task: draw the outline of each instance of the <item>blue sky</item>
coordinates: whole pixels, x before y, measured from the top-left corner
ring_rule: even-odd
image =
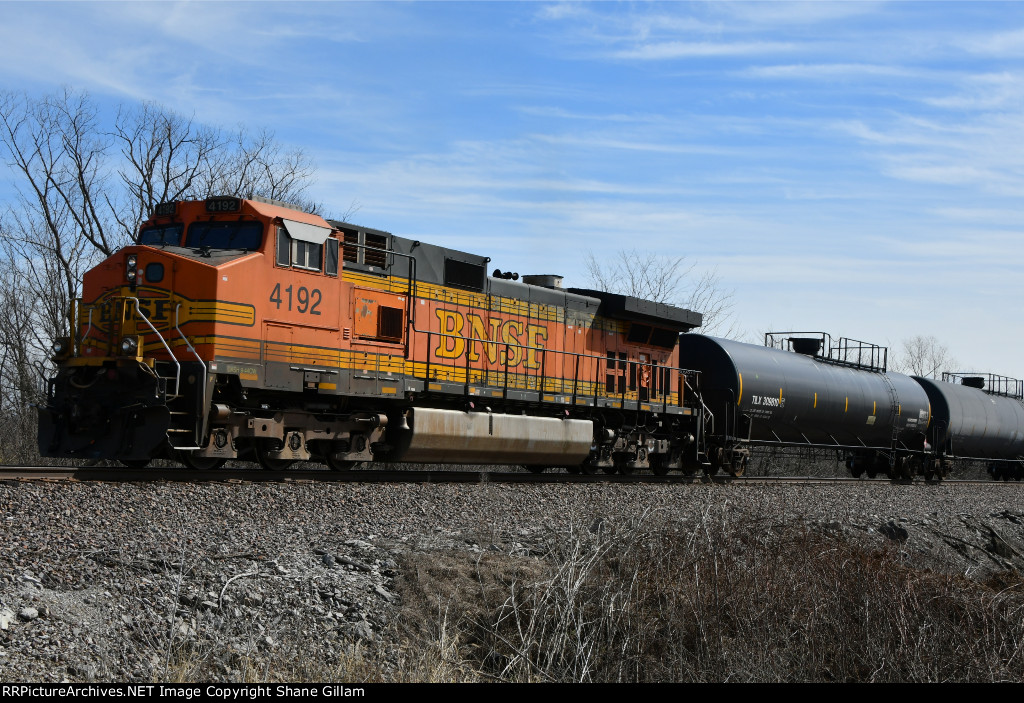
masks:
[[[358,202],[356,222],[488,256],[505,271],[564,274],[569,285],[586,285],[583,252],[606,258],[625,246],[687,256],[701,268],[715,269],[734,296],[737,327],[751,339],[767,329],[819,330],[894,346],[913,334],[933,334],[950,347],[962,367],[1024,377],[1024,333],[1020,323],[1024,254],[1024,4],[971,2],[530,3],[20,3],[2,2],[0,87],[40,95],[66,85],[85,90],[109,109],[124,101],[153,100],[212,125],[266,127],[315,158],[319,175],[309,194],[337,213]]]

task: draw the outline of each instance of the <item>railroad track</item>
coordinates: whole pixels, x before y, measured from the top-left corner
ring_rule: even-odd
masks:
[[[555,472],[536,474],[524,471],[410,470],[375,470],[337,471],[309,469],[276,471],[245,469],[198,470],[182,468],[72,467],[52,467],[0,466],[0,481],[23,481],[28,480],[132,483],[143,482],[216,483],[284,483],[307,482],[342,483],[562,483],[707,484],[756,485],[784,483],[802,485],[853,484],[908,484],[912,482],[878,478],[783,476],[750,476],[738,477],[671,474],[664,476],[649,474],[600,474],[590,475]],[[993,485],[994,481],[946,479],[943,483],[962,485]],[[914,485],[934,485],[939,482],[918,479]]]

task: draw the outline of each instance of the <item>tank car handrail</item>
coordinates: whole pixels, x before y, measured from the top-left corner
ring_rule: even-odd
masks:
[[[965,380],[972,377],[982,379],[983,383],[982,387],[977,389],[987,394],[1013,398],[1020,400],[1024,399],[1024,381],[1015,378],[982,371],[964,371],[950,372],[942,372],[942,381],[953,384],[966,385]]]
[[[873,343],[846,337],[834,338],[829,333],[818,331],[774,331],[765,333],[764,346],[772,349],[787,350],[787,341],[789,351],[795,351],[793,343],[795,338],[790,335],[813,335],[819,342],[819,349],[809,356],[824,363],[885,373],[888,367],[888,348]],[[849,358],[856,352],[856,359]]]

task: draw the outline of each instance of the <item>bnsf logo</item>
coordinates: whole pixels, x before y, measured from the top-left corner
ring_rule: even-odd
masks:
[[[432,352],[439,358],[457,359],[468,353],[468,361],[478,361],[481,356],[481,347],[489,362],[512,367],[522,365],[528,369],[540,369],[542,356],[536,352],[545,348],[544,343],[548,338],[548,330],[545,326],[498,318],[485,318],[476,314],[440,309],[434,311],[439,321],[440,336]]]
[[[175,320],[175,311],[178,305],[188,302],[186,299],[175,296],[166,290],[141,286],[135,293],[140,311],[153,325],[158,330],[164,330],[173,327]],[[82,323],[88,324],[89,309],[92,310],[92,324],[104,332],[108,332],[115,313],[113,298],[124,294],[120,291],[112,290],[104,294],[93,304],[85,308]],[[135,320],[136,316],[134,303],[128,300],[125,304],[125,321]],[[184,305],[180,313],[184,314]],[[182,318],[178,322],[185,322]]]

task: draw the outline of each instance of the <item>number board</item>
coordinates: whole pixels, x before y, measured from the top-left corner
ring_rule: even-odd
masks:
[[[176,214],[177,201],[170,201],[157,204],[154,209],[154,216],[160,217],[167,216],[172,216]]]
[[[205,201],[206,205],[206,211],[213,213],[227,213],[240,211],[240,206],[241,202],[238,198],[230,197],[218,197],[214,198],[210,198]]]

